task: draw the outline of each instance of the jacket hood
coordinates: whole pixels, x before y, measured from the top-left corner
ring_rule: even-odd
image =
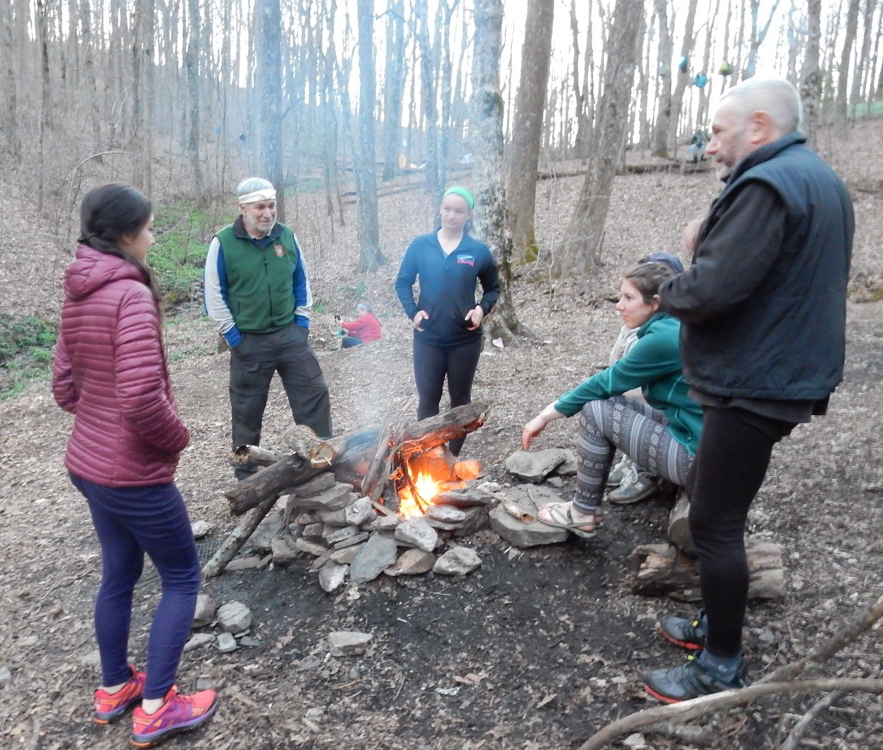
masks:
[[[65,272],[64,289],[67,298],[74,300],[79,300],[89,296],[98,289],[110,283],[125,279],[138,281],[146,285],[143,272],[133,264],[119,257],[103,253],[87,245],[78,244],[75,259]]]

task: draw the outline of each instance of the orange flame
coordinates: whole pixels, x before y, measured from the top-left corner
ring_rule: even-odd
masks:
[[[432,503],[433,499],[439,492],[439,482],[433,479],[428,473],[421,471],[413,483],[420,501],[424,507]],[[399,513],[406,519],[423,515],[423,511],[413,495],[410,486],[401,489],[399,493],[400,500]]]

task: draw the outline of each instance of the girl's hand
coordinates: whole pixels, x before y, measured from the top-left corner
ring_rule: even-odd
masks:
[[[540,414],[535,417],[524,426],[522,436],[522,446],[525,451],[529,450],[532,440],[539,436],[544,429],[547,423]]]
[[[419,310],[415,315],[412,322],[413,328],[419,331],[423,331],[421,324],[423,320],[428,320],[430,316],[424,310]]]
[[[468,330],[476,330],[482,323],[484,316],[484,312],[482,306],[476,306],[468,312],[464,319],[473,324],[467,327]]]

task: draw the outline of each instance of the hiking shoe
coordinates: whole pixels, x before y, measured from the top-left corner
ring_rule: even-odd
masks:
[[[111,694],[102,689],[95,690],[94,699],[94,711],[93,720],[96,724],[103,725],[110,724],[117,720],[130,708],[136,705],[142,698],[147,673],[137,671],[135,665],[129,665],[130,678],[118,692]]]
[[[610,487],[619,487],[627,473],[629,467],[633,467],[634,465],[631,459],[627,455],[622,454],[621,458],[613,465],[608,475],[606,483]]]
[[[745,687],[749,684],[745,674],[744,660],[734,680],[730,683],[724,682],[709,672],[699,661],[698,655],[690,654],[683,665],[670,669],[653,670],[644,676],[645,690],[653,697],[666,704],[672,704],[731,689]]]
[[[707,636],[707,617],[704,610],[700,610],[696,618],[691,620],[686,618],[671,616],[664,618],[660,624],[661,634],[670,642],[682,648],[692,651],[704,649]]]
[[[133,732],[131,738],[131,745],[137,748],[147,748],[155,746],[178,734],[196,729],[210,719],[217,706],[217,695],[215,691],[205,690],[189,695],[180,694],[174,686],[167,694],[164,705],[153,714],[146,714],[140,706],[136,707],[133,716]]]
[[[644,471],[640,471],[632,463],[628,468],[618,488],[608,492],[608,500],[615,504],[632,504],[648,498],[657,491],[656,479]]]

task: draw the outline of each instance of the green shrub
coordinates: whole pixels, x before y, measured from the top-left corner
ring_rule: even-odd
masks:
[[[17,393],[29,381],[36,378],[48,378],[53,354],[53,347],[57,338],[57,325],[51,321],[33,316],[16,317],[6,314],[0,314],[0,398]]]

